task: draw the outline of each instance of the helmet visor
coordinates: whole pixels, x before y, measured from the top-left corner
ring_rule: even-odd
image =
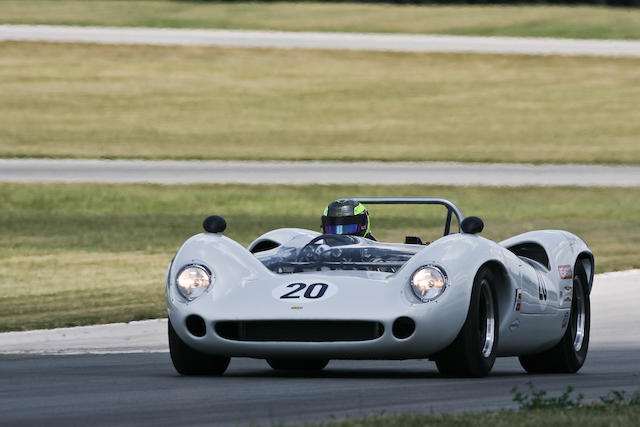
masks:
[[[363,231],[366,226],[362,224],[345,224],[341,225],[324,225],[324,233],[327,234],[354,235],[361,235]]]

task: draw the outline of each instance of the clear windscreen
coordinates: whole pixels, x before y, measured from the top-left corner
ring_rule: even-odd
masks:
[[[376,271],[394,273],[418,252],[425,247],[421,245],[412,245],[385,243],[373,241],[362,237],[341,235],[321,235],[309,241],[309,236],[301,236],[284,245],[267,251],[256,253],[255,256],[268,268],[272,271],[279,274],[316,271],[337,270],[355,270]]]

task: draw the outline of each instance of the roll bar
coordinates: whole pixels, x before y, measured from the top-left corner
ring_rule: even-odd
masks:
[[[461,211],[455,204],[448,200],[442,198],[420,197],[351,197],[350,199],[366,204],[385,204],[392,205],[407,204],[430,205],[441,205],[447,207],[447,216],[444,231],[444,235],[450,234],[453,214],[457,217],[458,225],[458,232],[461,232],[461,224],[464,218],[464,217]]]

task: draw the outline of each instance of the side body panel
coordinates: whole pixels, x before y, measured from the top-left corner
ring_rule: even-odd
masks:
[[[509,348],[503,348],[505,355],[535,353],[546,350],[556,344],[564,334],[568,325],[572,301],[573,281],[576,265],[584,265],[590,290],[593,276],[593,255],[584,242],[576,236],[565,231],[555,230],[543,230],[525,233],[511,238],[499,243],[502,247],[509,248],[525,245],[542,247],[548,257],[548,264],[522,256],[517,257],[521,260],[521,305],[519,322],[514,323],[511,328],[520,330],[520,334],[516,335]],[[528,345],[527,340],[536,342],[535,346]]]

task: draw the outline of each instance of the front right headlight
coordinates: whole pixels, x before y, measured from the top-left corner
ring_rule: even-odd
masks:
[[[411,281],[411,286],[415,294],[422,302],[426,302],[434,300],[440,296],[444,291],[447,285],[447,277],[444,271],[439,267],[432,265],[427,265],[421,267],[412,274]]]
[[[178,290],[183,297],[189,301],[194,300],[206,292],[209,287],[213,284],[215,277],[206,267],[198,264],[194,264],[183,267],[177,276],[176,281],[176,285]]]

